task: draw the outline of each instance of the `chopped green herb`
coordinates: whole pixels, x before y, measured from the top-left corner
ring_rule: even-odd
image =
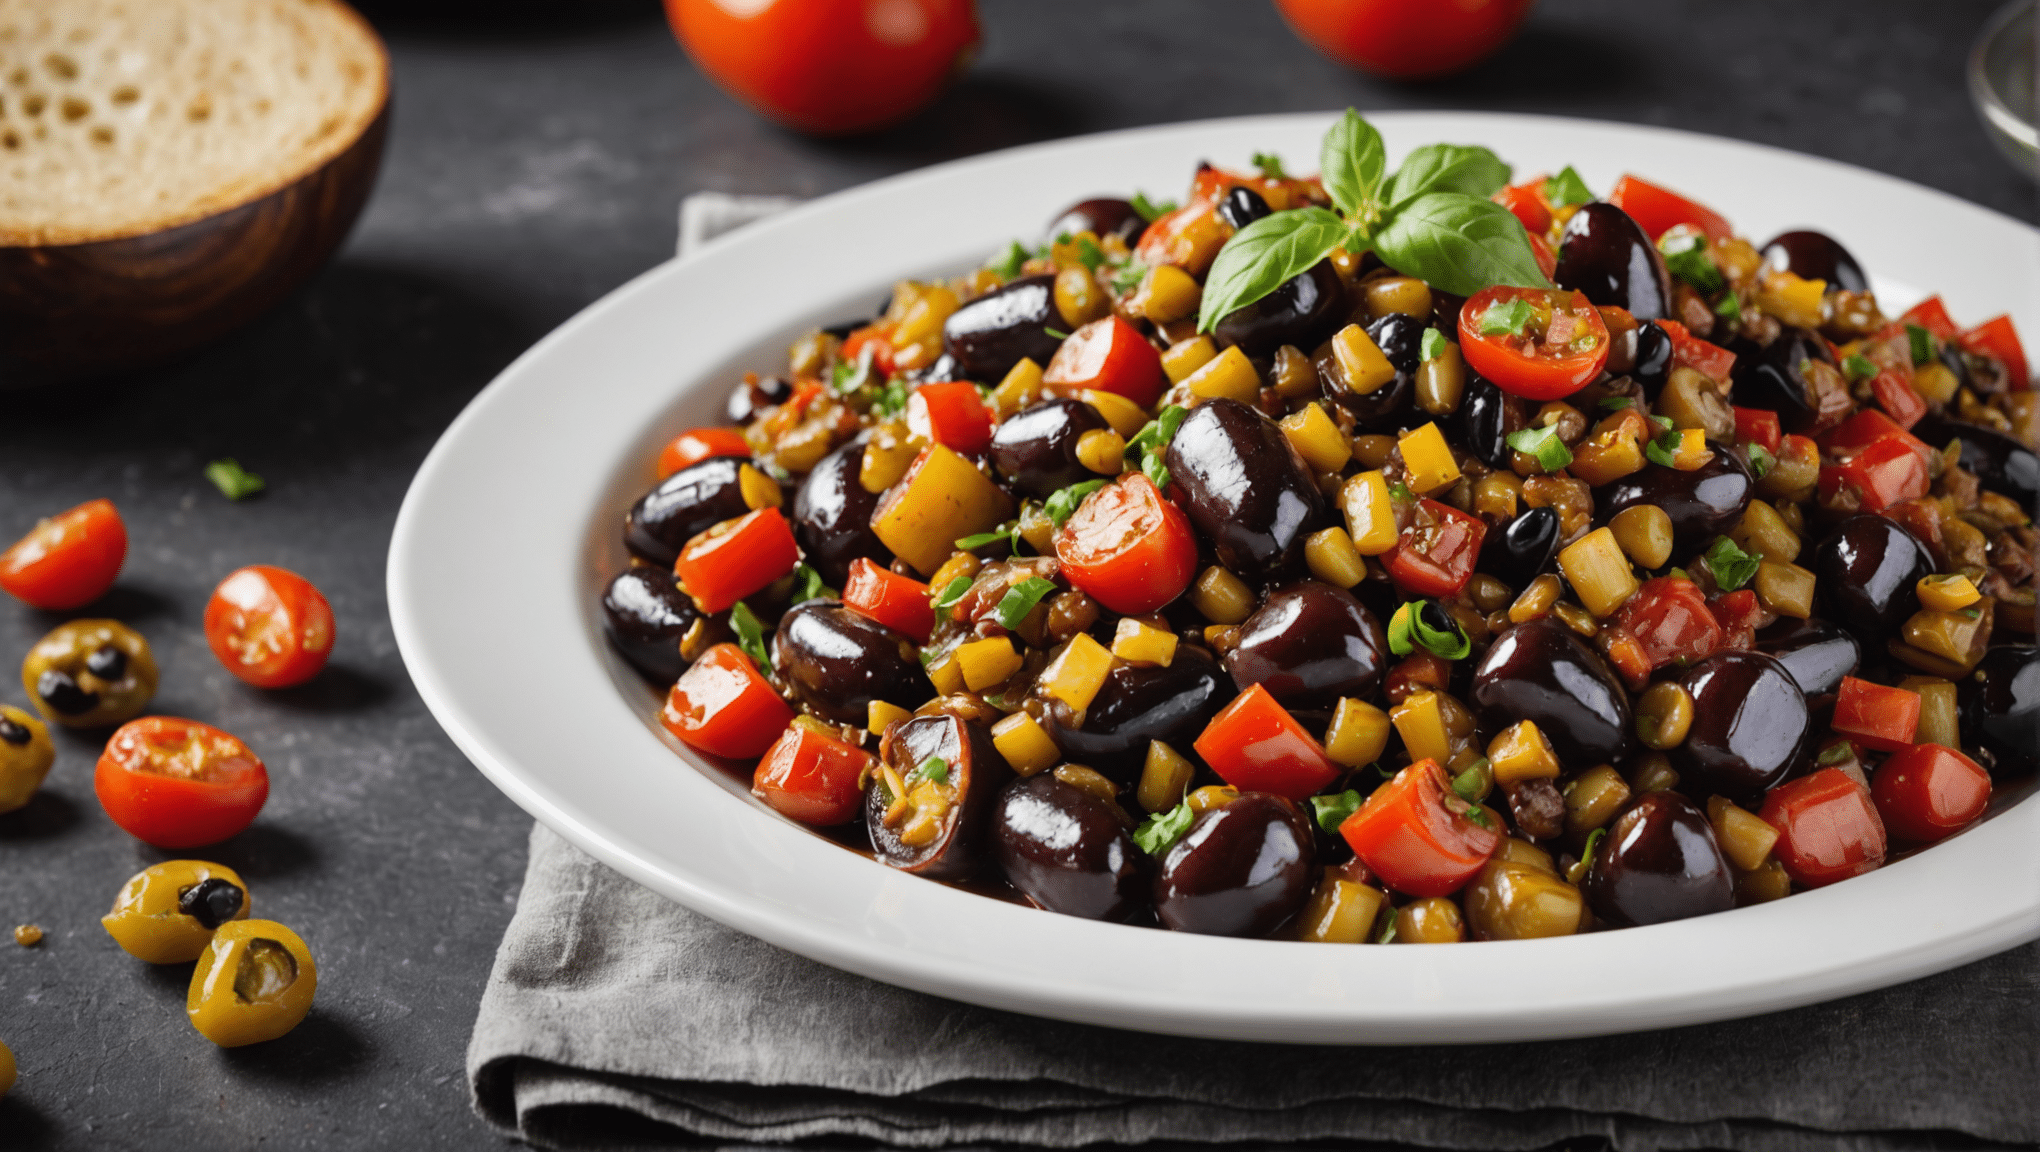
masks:
[[[1052,581],[1039,577],[1031,577],[1011,587],[1001,599],[995,609],[995,615],[1000,625],[1010,630],[1016,630],[1042,599],[1057,590],[1057,585]]]
[[[1389,490],[1392,500],[1404,503],[1414,503],[1417,499],[1414,493],[1401,480],[1389,484]]]
[[[1104,254],[1097,244],[1088,236],[1081,236],[1076,239],[1077,257],[1088,271],[1095,271],[1105,260]]]
[[[1167,852],[1189,829],[1196,815],[1186,799],[1170,810],[1150,816],[1134,833],[1134,839],[1138,847],[1151,856],[1160,856]]]
[[[910,785],[918,779],[925,779],[942,785],[947,782],[951,766],[946,760],[938,756],[929,756],[919,763],[903,782]]]
[[[1591,202],[1595,198],[1573,167],[1567,166],[1555,176],[1546,179],[1543,186],[1544,195],[1553,206],[1558,207]]]
[[[1974,607],[1964,609],[1960,610],[1957,614],[1968,620],[1975,620],[1980,618],[1981,610]]]
[[[1676,467],[1676,454],[1683,440],[1682,433],[1676,429],[1668,426],[1646,446],[1645,455],[1651,462],[1667,467]],[[1652,419],[1665,420],[1669,426],[1669,421],[1660,416]]]
[[[1048,335],[1059,340],[1067,339],[1071,333],[1054,328],[1044,327],[1043,331]]]
[[[1674,421],[1671,417],[1662,415],[1650,415],[1651,421],[1657,424],[1663,430],[1673,430],[1676,426]]]
[[[1855,754],[1853,746],[1849,741],[1843,740],[1831,745],[1820,752],[1816,761],[1819,765],[1830,766],[1841,763],[1853,758]]]
[[[1720,301],[1714,305],[1713,310],[1716,315],[1731,319],[1738,319],[1741,315],[1743,306],[1738,296],[1734,291],[1730,290],[1725,293]]]
[[[1006,281],[1018,277],[1024,264],[1031,256],[1030,251],[1015,239],[987,262],[985,266]]]
[[[1522,429],[1507,436],[1506,442],[1512,449],[1533,456],[1548,473],[1570,464],[1573,459],[1572,454],[1560,438],[1557,427],[1555,425]]]
[[[1126,457],[1131,460],[1137,450],[1157,453],[1166,448],[1188,414],[1188,409],[1177,405],[1168,405],[1154,418],[1146,423],[1126,445]]]
[[[1111,281],[1113,289],[1122,294],[1134,292],[1144,279],[1149,270],[1149,266],[1137,257],[1133,257],[1112,274]]]
[[[1775,464],[1775,456],[1760,444],[1751,442],[1746,445],[1749,464],[1754,479],[1761,480]]]
[[[1852,354],[1842,361],[1841,368],[1846,378],[1853,382],[1870,379],[1878,374],[1879,370],[1876,364],[1861,354]]]
[[[803,562],[797,564],[794,571],[795,581],[792,602],[797,603],[820,598],[834,598],[838,596],[838,591],[826,585],[822,576],[816,569]]]
[[[1522,335],[1534,314],[1534,310],[1528,302],[1520,298],[1513,297],[1504,302],[1490,307],[1481,317],[1477,330],[1481,335]]]
[[[1596,828],[1590,832],[1583,846],[1580,858],[1583,862],[1591,864],[1599,844],[1606,836],[1606,828]]]
[[[871,411],[874,416],[882,420],[896,416],[905,409],[907,401],[907,391],[903,381],[892,381],[879,391],[873,400]]]
[[[1393,943],[1396,938],[1399,915],[1399,909],[1389,908],[1385,927],[1377,939],[1375,943],[1385,945]]]
[[[1449,343],[1444,334],[1435,328],[1426,328],[1421,339],[1421,360],[1427,362],[1435,359],[1444,353]]]
[[[1477,805],[1481,798],[1482,779],[1479,769],[1481,765],[1477,762],[1454,778],[1451,783],[1453,792],[1468,803]]]
[[[1271,179],[1285,179],[1286,175],[1279,155],[1271,153],[1255,152],[1250,161],[1260,172],[1263,177]]]
[[[1625,396],[1609,396],[1600,400],[1597,406],[1600,410],[1612,412],[1633,406],[1635,402],[1634,398]]]
[[[770,667],[771,660],[765,644],[763,625],[743,601],[737,601],[730,610],[730,626],[737,636],[740,647],[761,668]]]
[[[1932,334],[1926,329],[1920,326],[1908,323],[1906,329],[1912,362],[1916,366],[1923,365],[1934,359],[1935,351]]]
[[[1491,828],[1492,826],[1485,810],[1478,805],[1474,805],[1465,813],[1465,817],[1470,821],[1483,828]]]
[[[1045,510],[1056,527],[1060,528],[1090,494],[1105,486],[1107,481],[1099,479],[1068,486],[1052,494],[1045,503]]]
[[[1163,215],[1175,211],[1178,207],[1177,202],[1170,200],[1157,202],[1149,199],[1144,193],[1136,191],[1130,199],[1131,206],[1150,224]]]
[[[1009,540],[1015,536],[1017,528],[1010,526],[996,531],[990,531],[956,539],[953,544],[955,548],[965,551],[973,551],[1002,540]]]
[[[1142,465],[1142,472],[1158,490],[1167,488],[1172,478],[1172,474],[1165,464],[1163,453],[1148,453]]]
[[[1692,286],[1704,295],[1711,295],[1721,290],[1726,284],[1720,271],[1708,254],[1706,238],[1699,234],[1669,234],[1660,240],[1659,246],[1669,272]]]
[[[974,582],[971,577],[959,575],[950,581],[938,594],[933,601],[933,606],[937,614],[945,618],[949,609],[961,599]]]
[[[1069,244],[1073,238],[1071,233],[1065,230],[1057,233],[1053,239],[1054,244],[1060,246]]]
[[[266,486],[265,481],[259,476],[247,471],[232,458],[225,458],[210,462],[204,470],[204,477],[211,482],[230,500],[238,501],[263,491]]]
[[[1744,586],[1757,572],[1761,559],[1761,553],[1746,553],[1727,537],[1718,537],[1705,553],[1705,558],[1718,586],[1725,591],[1734,591]]]
[[[1348,790],[1338,794],[1313,796],[1311,802],[1318,825],[1331,835],[1338,835],[1340,825],[1360,807],[1365,798],[1356,790]]]

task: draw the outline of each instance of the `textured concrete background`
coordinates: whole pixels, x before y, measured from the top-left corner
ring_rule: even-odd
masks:
[[[152,970],[119,952],[95,923],[124,877],[161,857],[108,823],[89,789],[94,743],[66,738],[48,788],[26,811],[0,818],[0,928],[37,921],[50,937],[31,951],[0,942],[0,1034],[18,1053],[23,1081],[0,1105],[0,1149],[495,1147],[502,1143],[469,1115],[461,1061],[474,1008],[521,878],[527,819],[466,764],[423,709],[393,649],[382,590],[385,542],[412,471],[459,408],[519,351],[584,305],[671,253],[677,198],[699,188],[815,195],[937,160],[1056,136],[1209,116],[1355,106],[1524,110],[1660,124],[1759,141],[1885,170],[2034,221],[2034,192],[1992,152],[1964,97],[1962,62],[1990,2],[1766,4],[1550,0],[1503,55],[1471,77],[1398,87],[1352,75],[1309,52],[1259,0],[987,1],[981,62],[941,104],[901,128],[857,141],[813,142],[773,129],[721,95],[688,65],[651,2],[387,3],[368,6],[393,49],[398,96],[385,174],[361,225],[337,262],[269,317],[185,366],[99,391],[8,398],[0,410],[0,538],[11,540],[40,516],[101,495],[118,501],[134,539],[119,589],[92,612],[130,620],[155,644],[165,683],[153,710],[205,719],[240,734],[269,761],[275,791],[256,827],[210,854],[250,878],[258,912],[297,927],[318,955],[323,983],[313,1017],[286,1041],[235,1052],[214,1051],[183,1022],[186,966]],[[249,562],[279,563],[312,577],[332,600],[341,633],[332,667],[310,686],[266,695],[235,682],[210,658],[198,630],[205,595],[226,571]],[[231,454],[270,481],[260,499],[230,505],[199,476],[204,462]],[[58,618],[0,602],[0,653],[9,661]],[[505,557],[478,556],[452,579],[484,580]],[[1894,221],[1932,243],[1931,221]]]

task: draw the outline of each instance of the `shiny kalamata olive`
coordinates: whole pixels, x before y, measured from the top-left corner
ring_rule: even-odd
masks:
[[[2024,774],[2040,766],[2040,650],[2031,645],[2009,645],[1990,648],[1972,672],[1957,682],[1961,736],[1966,749],[1988,753],[1993,760],[1992,775],[2002,777]]]
[[[922,776],[932,787],[920,792],[919,781],[907,784],[910,807],[889,825],[884,817],[894,801],[881,777],[866,792],[865,820],[876,858],[887,865],[932,879],[963,880],[983,871],[992,854],[991,823],[1001,794],[1014,775],[983,725],[950,714],[919,716],[893,726],[881,744],[882,761],[906,781],[930,758],[941,760],[940,780]]]
[[[1233,229],[1238,230],[1272,214],[1272,210],[1264,198],[1251,189],[1244,186],[1236,186],[1229,190],[1218,207],[1218,215]]]
[[[882,567],[891,563],[894,556],[872,531],[869,521],[881,495],[867,490],[859,479],[864,456],[864,443],[852,441],[833,450],[807,475],[791,504],[793,528],[807,563],[821,573],[825,582],[840,588],[846,579],[850,564],[857,558],[867,558]]]
[[[1531,720],[1547,736],[1568,772],[1623,760],[1635,746],[1628,693],[1603,658],[1563,623],[1548,617],[1507,629],[1490,647],[1474,673],[1470,695],[1484,740],[1521,720]]]
[[[1312,349],[1329,337],[1346,316],[1344,286],[1329,260],[1323,260],[1281,284],[1268,294],[1220,319],[1211,333],[1220,347],[1237,346],[1249,357],[1273,355],[1283,344]]]
[[[1825,282],[1827,291],[1845,290],[1857,292],[1869,291],[1869,283],[1859,263],[1839,242],[1822,232],[1810,230],[1784,232],[1769,241],[1762,247],[1762,257],[1770,269],[1792,272],[1803,279],[1817,279]]]
[[[1601,919],[1623,926],[1648,925],[1724,911],[1733,907],[1733,876],[1704,811],[1678,793],[1657,790],[1637,797],[1612,823],[1588,870],[1582,886],[1594,914]]]
[[[1499,529],[1491,528],[1483,538],[1477,570],[1494,576],[1518,591],[1526,587],[1534,577],[1548,568],[1557,551],[1561,533],[1561,522],[1557,511],[1548,505],[1525,510]]]
[[[794,388],[788,380],[778,377],[765,377],[752,381],[741,382],[733,389],[726,406],[729,423],[739,425],[749,424],[765,408],[783,403],[791,397]]]
[[[1315,580],[1302,580],[1273,591],[1241,625],[1236,647],[1225,655],[1224,663],[1239,691],[1261,683],[1273,697],[1289,706],[1329,706],[1342,696],[1366,699],[1374,693],[1388,658],[1384,631],[1377,617],[1345,590]]]
[[[835,600],[816,600],[791,609],[781,620],[772,640],[773,667],[794,697],[816,714],[839,723],[863,725],[871,702],[879,699],[910,710],[935,695],[912,642]]]
[[[1068,760],[1090,767],[1123,785],[1137,781],[1151,740],[1162,740],[1180,749],[1187,748],[1213,717],[1236,693],[1217,662],[1205,649],[1180,644],[1169,666],[1120,665],[1109,672],[1078,728],[1067,727],[1051,712],[1048,729]]]
[[[1797,620],[1785,618],[1755,634],[1756,651],[1778,659],[1808,697],[1823,696],[1837,692],[1844,677],[1854,672],[1860,662],[1861,650],[1857,641],[1839,626],[1820,619]]]
[[[1565,223],[1552,281],[1561,287],[1583,292],[1595,305],[1623,307],[1639,321],[1672,317],[1670,280],[1661,255],[1640,226],[1620,208],[1606,202],[1587,203]]]
[[[1816,575],[1816,593],[1824,616],[1852,633],[1872,651],[1881,651],[1884,642],[1918,609],[1916,582],[1934,571],[1931,553],[1910,531],[1887,517],[1860,513],[1844,521],[1815,545],[1810,566]]]
[[[1762,346],[1743,336],[1725,345],[1736,356],[1731,372],[1731,400],[1735,406],[1764,408],[1776,411],[1788,432],[1807,427],[1817,419],[1816,398],[1802,368],[1809,361],[1833,362],[1827,345],[1817,332],[1786,325],[1770,344]]]
[[[1051,238],[1064,234],[1074,235],[1088,230],[1100,238],[1116,233],[1131,246],[1147,227],[1147,221],[1129,201],[1115,198],[1094,198],[1077,203],[1058,215],[1048,227],[1046,235]]]
[[[1673,556],[1683,558],[1707,546],[1715,537],[1728,533],[1741,519],[1754,492],[1755,483],[1746,465],[1738,456],[1717,446],[1708,462],[1692,472],[1653,464],[1594,491],[1596,523],[1604,525],[1616,514],[1634,505],[1656,505],[1668,515],[1673,529]]]
[[[944,348],[973,380],[998,381],[1021,359],[1031,359],[1045,368],[1062,341],[1048,332],[1049,328],[1063,329],[1065,324],[1053,302],[1054,275],[1046,274],[1020,278],[959,307],[944,323]]]
[[[1667,753],[1680,779],[1680,788],[1695,796],[1721,795],[1739,802],[1754,800],[1789,773],[1809,725],[1809,705],[1800,685],[1780,661],[1755,651],[1719,651],[1688,668],[1678,680],[1693,700],[1693,718],[1686,739]]]
[[[1100,477],[1078,461],[1078,442],[1086,432],[1110,428],[1098,411],[1082,401],[1064,398],[1043,401],[999,424],[990,444],[990,458],[999,472],[1009,479],[1016,493],[1043,499],[1064,487]]]
[[[716,457],[698,461],[661,481],[633,505],[625,519],[624,542],[632,554],[648,562],[671,567],[690,538],[720,522],[745,515],[751,510],[744,498],[739,470],[749,463],[738,457]]]
[[[1655,322],[1643,322],[1637,329],[1634,363],[1627,374],[1643,388],[1647,399],[1654,401],[1668,380],[1674,365],[1674,345],[1666,331]]]
[[[1307,899],[1315,881],[1315,837],[1310,823],[1296,805],[1283,797],[1251,792],[1197,817],[1187,834],[1165,854],[1154,884],[1154,903],[1161,922],[1172,930],[1224,936],[1266,936],[1292,918]]]
[[[701,617],[691,598],[679,589],[672,570],[663,567],[639,566],[625,570],[612,581],[602,597],[604,633],[625,660],[646,677],[662,685],[671,685],[688,665],[680,650],[681,641]]]
[[[1050,911],[1092,919],[1126,922],[1148,908],[1152,884],[1151,859],[1139,848],[1109,803],[1046,772],[1007,784],[992,820],[996,859],[1010,883],[1035,904]]]
[[[1523,401],[1470,370],[1458,412],[1455,416],[1454,441],[1464,446],[1491,468],[1507,470],[1512,462],[1514,451],[1507,443],[1507,437],[1527,426],[1528,420]]]
[[[1984,487],[2011,497],[2029,508],[2040,502],[2040,457],[2014,438],[1986,427],[1929,412],[1911,428],[1912,434],[1936,450],[1944,449],[1951,440],[1961,441],[1959,466],[1975,474]]]
[[[1326,503],[1310,472],[1277,424],[1257,411],[1231,399],[1217,399],[1192,409],[1168,447],[1165,462],[1176,484],[1184,491],[1187,514],[1225,567],[1249,582],[1270,583],[1301,574],[1305,537],[1328,523]]]

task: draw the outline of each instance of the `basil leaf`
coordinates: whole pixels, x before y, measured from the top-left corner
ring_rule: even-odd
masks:
[[[1079,237],[1076,244],[1078,259],[1088,271],[1095,271],[1105,260],[1104,254],[1097,244],[1088,237]]]
[[[1343,242],[1349,227],[1331,212],[1316,206],[1273,213],[1242,228],[1222,246],[1206,279],[1199,312],[1197,331],[1208,332],[1223,317],[1264,297],[1291,278],[1314,266]]]
[[[1045,504],[1045,510],[1056,527],[1060,528],[1090,494],[1105,486],[1107,481],[1100,479],[1069,486],[1059,490],[1050,496]]]
[[[897,415],[904,410],[907,402],[907,391],[903,381],[891,381],[874,397],[871,412],[876,417],[883,420]]]
[[[1322,144],[1320,162],[1322,184],[1336,206],[1346,215],[1367,218],[1379,210],[1377,200],[1385,169],[1385,149],[1379,134],[1357,111],[1349,108],[1327,133]]]
[[[835,598],[839,593],[826,585],[822,576],[817,570],[803,562],[796,565],[794,572],[795,580],[792,602],[797,604],[809,600],[821,598]]]
[[[1492,201],[1454,192],[1427,192],[1402,208],[1374,238],[1374,248],[1386,264],[1399,272],[1422,279],[1434,287],[1456,295],[1471,296],[1495,284],[1549,289],[1552,285],[1538,266],[1522,223],[1507,209]]]
[[[1659,248],[1669,272],[1692,286],[1704,295],[1711,295],[1719,291],[1726,285],[1719,269],[1706,253],[1706,242],[1703,236],[1668,234],[1660,240]]]
[[[1263,177],[1271,179],[1284,179],[1287,175],[1278,154],[1255,152],[1250,161],[1260,172]]]
[[[1600,410],[1612,412],[1632,406],[1634,398],[1626,396],[1609,396],[1600,400],[1597,406]]]
[[[1523,429],[1508,435],[1506,441],[1509,447],[1534,457],[1548,473],[1570,464],[1573,458],[1572,454],[1562,441],[1555,425]]]
[[[202,474],[219,489],[229,500],[238,501],[262,491],[267,486],[261,477],[246,470],[233,458],[225,458],[208,463]]]
[[[1147,455],[1142,467],[1142,471],[1158,490],[1166,489],[1172,478],[1172,474],[1165,464],[1163,454],[1156,452]]]
[[[1426,192],[1441,191],[1457,192],[1484,198],[1492,195],[1507,184],[1511,168],[1486,147],[1438,143],[1418,147],[1407,156],[1391,181],[1385,201],[1388,210],[1393,211]]]
[[[1470,652],[1470,639],[1452,616],[1436,603],[1426,600],[1416,602],[1411,615],[1412,633],[1416,643],[1445,660],[1464,659]]]
[[[1504,335],[1519,336],[1523,334],[1529,321],[1534,317],[1534,309],[1522,298],[1513,298],[1491,306],[1482,314],[1476,330],[1482,335]]]
[[[1732,290],[1725,293],[1722,299],[1714,305],[1713,310],[1716,315],[1731,319],[1739,318],[1742,311],[1742,304],[1737,294]]]
[[[1406,601],[1393,614],[1387,632],[1388,641],[1392,654],[1400,656],[1410,655],[1414,650],[1413,627],[1414,604]]]
[[[1144,193],[1136,191],[1128,202],[1147,222],[1152,223],[1163,215],[1176,210],[1179,206],[1176,201],[1166,200],[1158,202],[1150,200]]]
[[[1923,365],[1934,358],[1935,353],[1932,335],[1928,330],[1920,326],[1908,323],[1906,327],[1912,361],[1915,366]]]
[[[1543,188],[1544,195],[1552,206],[1557,207],[1587,203],[1594,200],[1594,196],[1577,173],[1571,166],[1567,166],[1557,175],[1546,179]]]
[[[1006,248],[987,261],[985,267],[999,275],[1004,280],[1011,280],[1019,275],[1023,264],[1031,257],[1031,252],[1017,241],[1010,241]]]
[[[1725,591],[1734,591],[1744,586],[1757,572],[1762,555],[1744,552],[1728,536],[1718,538],[1706,551],[1705,559],[1720,588]]]
[[[1125,455],[1129,460],[1139,451],[1157,454],[1166,448],[1188,414],[1187,408],[1177,405],[1169,405],[1143,426],[1127,444]]]
[[[1011,587],[1001,599],[995,609],[995,615],[999,623],[1009,630],[1016,630],[1030,613],[1044,597],[1056,591],[1058,585],[1042,577],[1030,577],[1020,583]]]
[[[948,609],[958,602],[972,585],[973,581],[971,577],[959,575],[951,580],[937,595],[931,604],[938,615],[946,616]],[[923,653],[928,650],[924,646]]]
[[[1436,359],[1445,351],[1448,341],[1442,332],[1435,328],[1428,328],[1424,331],[1421,341],[1421,361],[1426,362]]]
[[[1186,799],[1174,808],[1151,816],[1134,832],[1134,839],[1138,847],[1151,856],[1159,856],[1167,852],[1188,830],[1196,815]]]
[[[1314,796],[1310,798],[1317,822],[1328,834],[1338,835],[1340,825],[1360,807],[1364,799],[1357,790],[1348,790],[1340,794]]]
[[[1749,465],[1754,479],[1761,480],[1775,464],[1775,456],[1760,444],[1751,442],[1746,445]]]
[[[730,626],[737,636],[740,647],[760,669],[769,668],[771,663],[764,639],[764,626],[743,601],[737,601],[730,610]]]

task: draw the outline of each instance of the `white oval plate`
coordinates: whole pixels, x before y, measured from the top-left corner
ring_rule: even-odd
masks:
[[[1331,1043],[1472,1042],[1564,1037],[1662,1027],[1769,1011],[1871,989],[1947,968],[2040,936],[2040,802],[2026,801],[1939,847],[1861,878],[1771,904],[1659,926],[1560,939],[1436,948],[1335,947],[1203,937],[1101,924],[1029,909],[901,874],[802,830],[749,797],[745,781],[692,755],[658,728],[655,694],[606,650],[596,614],[599,591],[626,564],[618,528],[627,505],[649,485],[657,446],[685,426],[715,422],[737,373],[782,365],[785,343],[804,328],[868,314],[895,279],[964,270],[1074,201],[1097,194],[1180,195],[1200,158],[1243,168],[1258,149],[1313,168],[1328,114],[1222,120],[1108,134],[1005,151],[893,177],[817,200],[649,271],[562,325],[507,368],[455,421],[420,469],[397,520],[387,574],[395,635],[422,697],[460,748],[516,803],[606,864],[688,907],[797,953],[880,980],[997,1008],[1091,1023],[1208,1037]],[[1937,289],[1966,323],[2009,310],[2025,333],[2040,334],[2040,233],[2008,218],[1889,176],[1745,143],[1635,126],[1509,115],[1385,113],[1374,116],[1392,159],[1433,140],[1489,144],[1524,175],[1572,164],[1597,189],[1629,170],[1703,199],[1756,239],[1793,226],[1817,226],[1840,238],[1874,274],[1888,311]]]

